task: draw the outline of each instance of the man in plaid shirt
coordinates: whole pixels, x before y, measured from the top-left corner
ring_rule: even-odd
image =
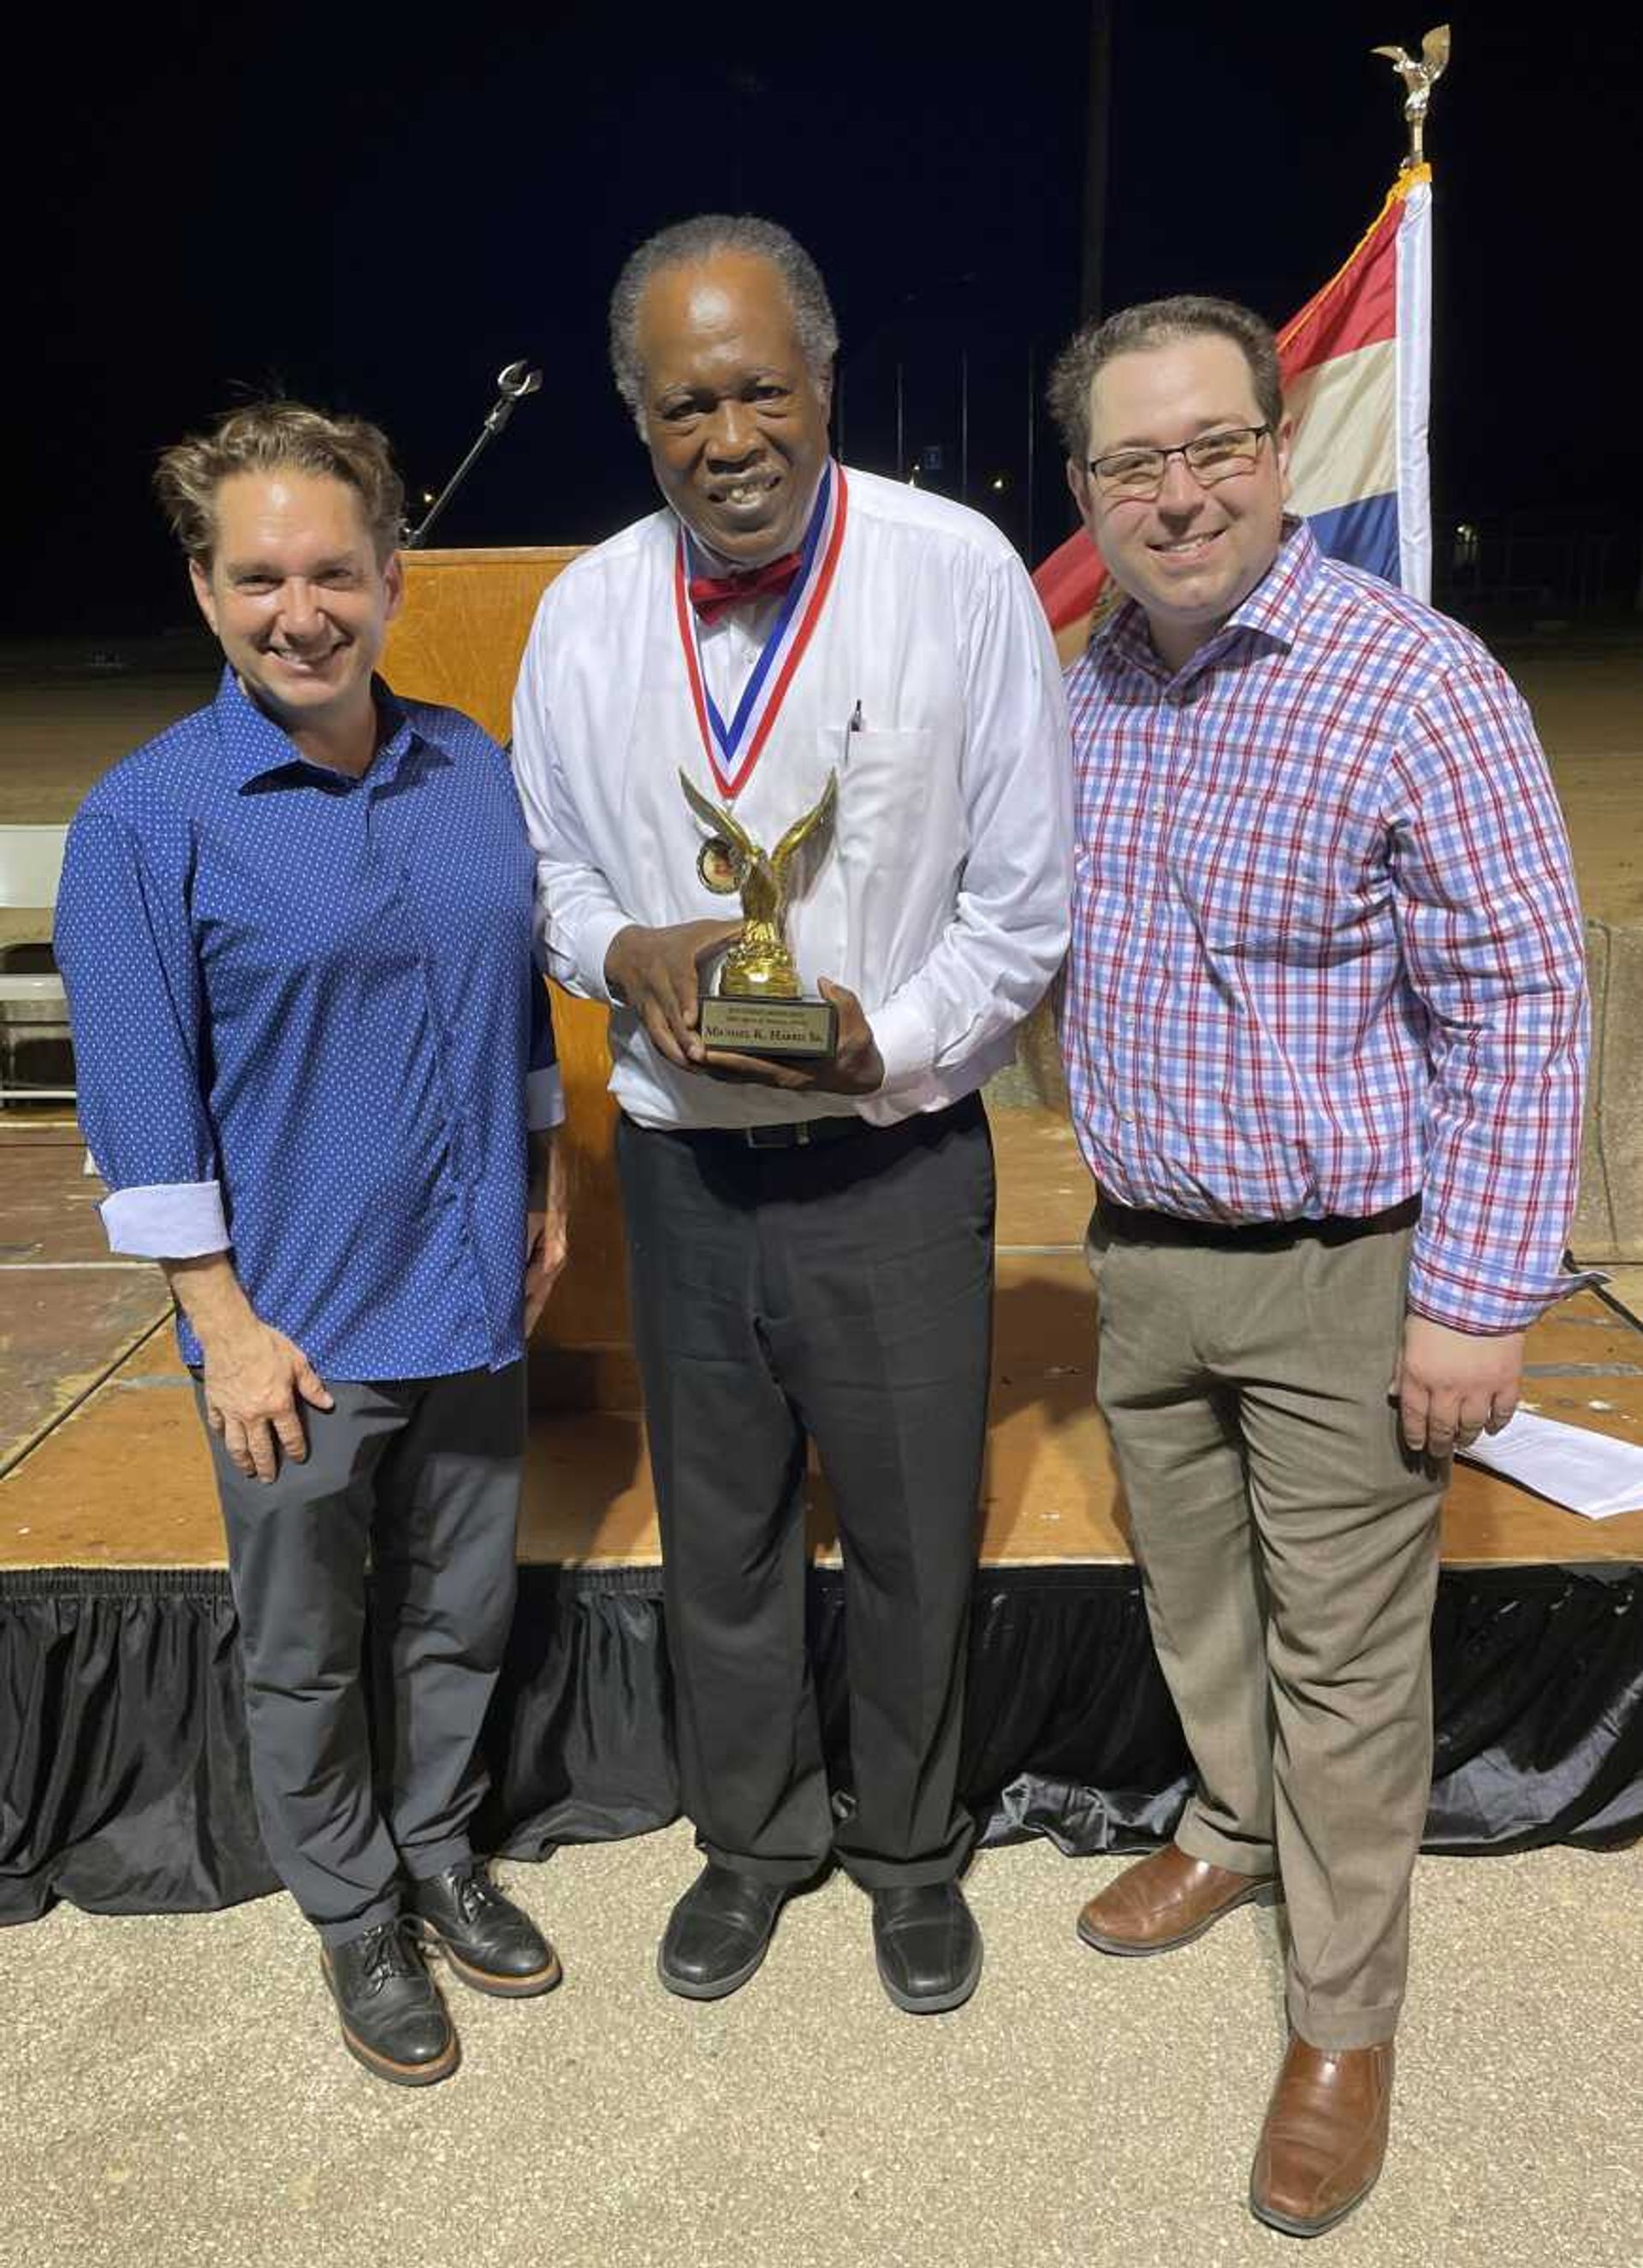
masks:
[[[1290,441],[1271,332],[1227,302],[1185,298],[1130,309],[1076,336],[1051,381],[1078,507],[1126,602],[1097,630],[1068,679],[1078,777],[1073,931],[1063,1026],[1075,1126],[1099,1191],[1090,1243],[1101,1285],[1100,1394],[1130,1506],[1154,1641],[1192,1749],[1200,1782],[1171,1845],[1127,1870],[1083,1911],[1079,1934],[1109,1954],[1165,1952],[1255,1898],[1287,1898],[1290,2041],[1255,2160],[1249,2200],[1259,2219],[1296,2235],[1327,2228],[1367,2194],[1381,2166],[1407,1950],[1409,1882],[1429,1792],[1432,1749],[1429,1631],[1448,1456],[1514,1410],[1525,1326],[1573,1286],[1560,1263],[1575,1187],[1587,1019],[1580,923],[1563,826],[1525,704],[1475,637],[1380,580],[1330,561],[1284,509]]]

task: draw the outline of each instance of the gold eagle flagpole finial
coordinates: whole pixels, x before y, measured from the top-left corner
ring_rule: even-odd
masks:
[[[1428,30],[1424,38],[1418,61],[1399,46],[1376,46],[1371,52],[1390,59],[1407,92],[1403,114],[1410,128],[1411,144],[1403,166],[1406,171],[1424,165],[1424,129],[1433,87],[1448,65],[1451,49],[1450,27],[1446,23]]]

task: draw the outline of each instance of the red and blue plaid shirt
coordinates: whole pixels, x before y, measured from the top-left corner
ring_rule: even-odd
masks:
[[[1323,557],[1307,527],[1291,523],[1275,565],[1228,622],[1173,676],[1155,655],[1141,608],[1128,601],[1097,631],[1067,681],[1077,772],[1074,918],[1062,1025],[1075,1129],[1097,1184],[1116,1202],[1220,1223],[1374,1213],[1421,1192],[1408,1303],[1437,1322],[1485,1334],[1521,1329],[1575,1284],[1560,1264],[1576,1188],[1587,1020],[1581,926],[1562,820],[1527,709],[1504,673],[1471,635],[1383,583]]]

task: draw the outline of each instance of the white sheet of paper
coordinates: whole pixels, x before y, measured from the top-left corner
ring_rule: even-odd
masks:
[[[1481,1435],[1470,1447],[1458,1453],[1472,1462],[1499,1471],[1533,1491],[1586,1517],[1599,1520],[1643,1509],[1643,1444],[1610,1438],[1587,1428],[1544,1418],[1520,1410],[1499,1433]]]

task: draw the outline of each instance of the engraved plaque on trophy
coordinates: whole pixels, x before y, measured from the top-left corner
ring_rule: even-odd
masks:
[[[824,851],[836,799],[836,776],[830,772],[822,796],[812,810],[789,827],[769,854],[755,843],[731,812],[712,804],[681,770],[680,780],[692,812],[709,831],[698,853],[697,872],[704,886],[717,895],[740,895],[744,924],[741,936],[727,949],[720,966],[717,989],[700,995],[697,1029],[710,1049],[774,1059],[826,1058],[836,1050],[837,1016],[833,1003],[804,996],[783,928],[795,865],[802,850]]]

